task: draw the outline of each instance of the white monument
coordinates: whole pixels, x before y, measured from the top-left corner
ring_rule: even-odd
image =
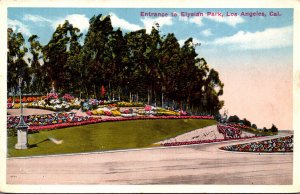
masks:
[[[17,131],[17,144],[15,145],[15,149],[28,149],[28,141],[27,132],[28,126],[25,122],[23,118],[22,98],[22,93],[21,89],[22,81],[22,77],[19,77],[19,81],[20,95],[20,108],[21,112],[20,115],[20,119],[19,123],[16,127]]]

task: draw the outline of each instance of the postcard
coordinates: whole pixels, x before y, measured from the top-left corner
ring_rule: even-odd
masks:
[[[1,15],[5,22],[1,23],[1,59],[3,70],[1,76],[2,111],[1,150],[2,166],[1,191],[6,192],[207,192],[299,192],[299,146],[298,142],[300,73],[297,39],[299,1],[258,1],[223,2],[217,1],[167,1],[163,2],[147,1],[76,1],[72,2],[66,1],[1,1]]]

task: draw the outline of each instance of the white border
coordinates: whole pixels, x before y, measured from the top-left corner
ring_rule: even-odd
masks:
[[[300,61],[299,55],[300,47],[299,29],[300,25],[300,1],[292,0],[127,0],[129,1],[121,0],[54,0],[0,0],[0,16],[2,19],[0,25],[0,43],[0,62],[1,66],[0,77],[0,103],[2,110],[0,113],[1,118],[0,125],[1,130],[0,139],[1,144],[0,151],[0,156],[1,160],[0,167],[0,191],[5,192],[30,192],[34,193],[55,192],[65,193],[66,192],[87,192],[91,193],[98,192],[172,192],[176,193],[187,192],[244,192],[248,193],[259,192],[300,192],[300,169],[299,167],[300,161],[299,155],[300,145],[299,141],[300,129]],[[7,29],[6,31],[7,21],[7,7],[68,7],[111,8],[169,8],[263,8],[294,8],[294,16],[293,73],[293,114],[294,144],[294,162],[293,185],[286,185],[282,186],[274,185],[270,186],[252,185],[6,185],[6,105],[6,79],[7,75],[6,54],[7,50],[6,45]]]

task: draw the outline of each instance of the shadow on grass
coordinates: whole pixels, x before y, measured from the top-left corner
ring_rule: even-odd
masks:
[[[47,139],[46,139],[34,144],[31,144],[27,147],[32,148],[38,147],[38,144],[40,144],[44,142],[49,141],[48,137]]]

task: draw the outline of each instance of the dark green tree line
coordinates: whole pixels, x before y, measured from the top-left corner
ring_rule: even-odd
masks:
[[[29,66],[23,58],[28,50],[25,46],[25,41],[21,33],[14,33],[10,28],[8,35],[8,88],[10,92],[17,86],[16,77],[22,73],[26,82],[27,92],[44,94],[50,91],[53,83],[57,93],[69,93],[86,97],[127,100],[126,101],[138,100],[146,103],[185,109],[195,113],[206,113],[217,114],[224,104],[219,98],[223,93],[224,84],[220,80],[218,72],[208,66],[204,58],[199,58],[192,38],[187,39],[182,47],[173,33],[161,36],[158,23],[154,25],[149,35],[144,28],[137,31],[124,33],[120,30],[112,27],[110,16],[104,16],[100,15],[90,18],[90,26],[82,44],[80,44],[82,34],[79,29],[75,27],[67,21],[57,27],[48,43],[44,46],[39,43],[37,35],[33,35],[27,40],[30,44],[29,51],[32,55]],[[102,85],[106,91],[106,95],[102,97],[101,92]]]

